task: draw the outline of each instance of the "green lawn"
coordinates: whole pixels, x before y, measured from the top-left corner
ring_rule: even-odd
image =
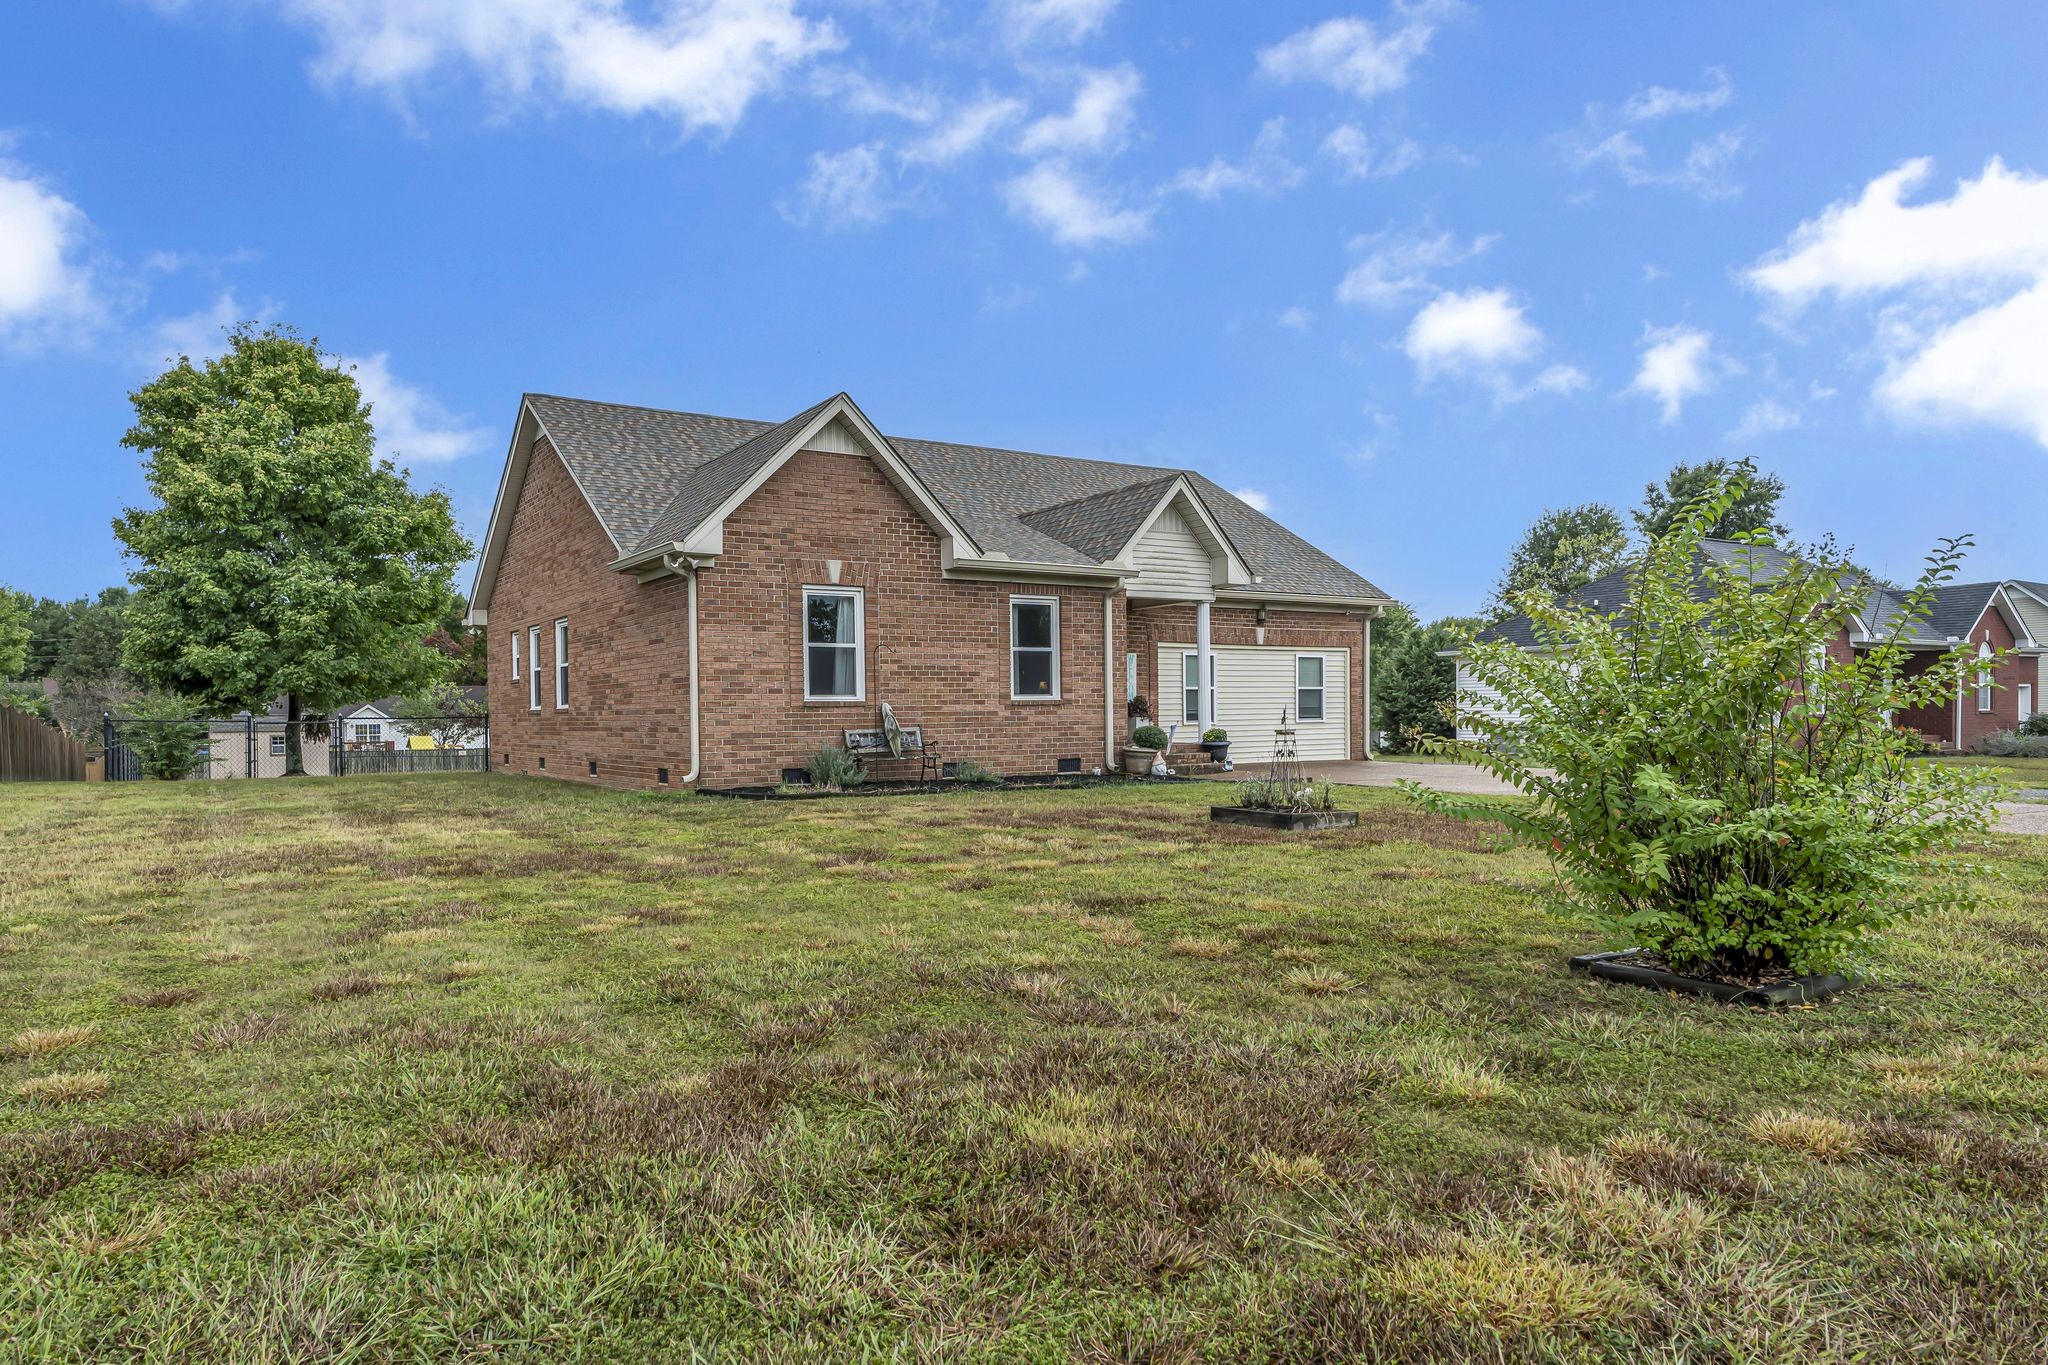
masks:
[[[1990,768],[2002,786],[2009,790],[2028,789],[2040,790],[2048,788],[2048,758],[1998,758],[1981,755],[1951,755],[1932,760],[1948,765]]]
[[[0,1354],[10,1359],[1139,1359],[2038,1360],[2048,1343],[2048,924],[2048,839],[1987,842],[1988,907],[1908,927],[1869,961],[1866,987],[1822,1008],[1767,1014],[1601,986],[1567,975],[1563,955],[1598,943],[1542,911],[1543,860],[1364,791],[1361,831],[1305,840],[1207,824],[1208,788],[1137,787],[763,805],[617,794],[518,778],[450,775],[254,783],[0,787]]]

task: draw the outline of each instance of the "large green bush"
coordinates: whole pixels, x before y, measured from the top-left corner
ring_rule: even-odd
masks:
[[[2028,730],[1999,732],[1986,737],[1978,747],[1982,754],[1999,757],[2048,758],[2048,728],[2038,733]]]
[[[806,764],[806,772],[813,786],[828,790],[843,790],[861,785],[865,778],[864,770],[847,750],[837,745],[825,744],[818,749]]]
[[[1915,737],[1889,724],[1887,712],[1949,700],[1968,661],[1960,649],[1927,672],[1907,678],[1897,633],[1851,660],[1827,657],[1849,606],[1862,606],[1864,583],[1846,559],[1824,544],[1793,558],[1766,553],[1763,533],[1743,538],[1756,548],[1724,563],[1703,555],[1700,539],[1745,489],[1741,476],[1724,481],[1633,558],[1631,604],[1615,616],[1525,593],[1516,604],[1534,619],[1539,648],[1467,641],[1464,659],[1476,679],[1499,690],[1501,712],[1464,714],[1479,739],[1433,745],[1489,769],[1534,800],[1461,797],[1403,784],[1410,798],[1439,813],[1498,821],[1551,853],[1562,909],[1597,919],[1685,971],[1743,979],[1771,970],[1820,971],[1886,923],[1971,896],[1966,876],[1919,856],[1988,826],[1991,786],[1983,773],[1908,759]],[[1908,615],[1923,616],[1933,588],[1954,574],[1965,542],[1945,542],[1908,598]]]
[[[120,739],[132,751],[143,774],[151,778],[174,781],[190,777],[207,762],[203,747],[208,739],[208,725],[194,718],[194,706],[184,699],[165,696],[147,700],[135,706],[131,721],[121,726]]]

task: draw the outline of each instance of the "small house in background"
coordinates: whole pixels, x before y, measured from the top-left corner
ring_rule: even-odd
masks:
[[[2015,730],[2040,710],[2048,642],[2048,582],[2011,579],[1948,585],[1936,590],[1926,619],[1908,624],[1904,619],[1905,591],[1887,584],[1869,588],[1838,604],[1842,624],[1829,653],[1842,661],[1875,647],[1902,630],[1908,676],[1926,673],[1949,650],[1964,643],[1988,662],[2002,652],[2005,661],[1959,676],[1954,697],[1943,705],[1898,712],[1893,723],[1915,729],[1935,743],[1955,751],[1971,751],[1993,734]],[[1631,588],[1629,570],[1619,570],[1567,595],[1568,602],[1610,615],[1628,606]],[[1456,676],[1459,738],[1478,738],[1467,718],[1497,710],[1500,697],[1473,677],[1461,658]],[[1704,540],[1700,552],[1724,564],[1753,556],[1766,574],[1785,557],[1779,550],[1732,541]],[[1538,647],[1532,622],[1525,614],[1498,622],[1480,635],[1481,640],[1506,640],[1530,649]]]

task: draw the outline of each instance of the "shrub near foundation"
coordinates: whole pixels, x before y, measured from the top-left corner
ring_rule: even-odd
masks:
[[[1980,662],[1960,647],[1917,676],[1905,676],[1904,619],[1884,622],[1885,640],[1848,661],[1828,657],[1849,611],[1864,609],[1869,582],[1828,544],[1788,555],[1761,534],[1741,538],[1746,548],[1722,560],[1702,551],[1704,533],[1747,485],[1740,473],[1698,501],[1633,561],[1627,610],[1522,595],[1517,604],[1534,622],[1538,648],[1467,640],[1463,658],[1473,678],[1499,692],[1498,710],[1467,710],[1462,720],[1479,738],[1433,745],[1491,771],[1535,800],[1470,798],[1402,784],[1409,798],[1439,814],[1496,821],[1548,852],[1558,875],[1556,902],[1659,955],[1681,972],[1736,980],[1828,970],[1868,935],[1901,918],[1976,901],[1971,869],[1948,865],[1922,877],[1922,855],[1989,828],[1992,784],[1983,774],[1907,759],[1918,745],[1888,722],[1890,713],[1943,702]],[[1925,619],[1935,588],[1955,575],[1966,540],[1941,545],[1903,606],[1906,620]]]

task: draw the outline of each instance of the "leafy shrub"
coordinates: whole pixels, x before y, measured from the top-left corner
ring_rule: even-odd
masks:
[[[1151,713],[1150,701],[1140,693],[1130,698],[1127,702],[1127,716],[1134,719],[1149,718]]]
[[[193,705],[181,699],[167,696],[149,700],[137,706],[131,723],[121,726],[120,739],[134,754],[142,773],[152,778],[175,781],[191,776],[206,762],[202,749],[208,736],[207,725],[194,719]]]
[[[1844,602],[1864,601],[1865,580],[1826,543],[1796,557],[1749,552],[1719,562],[1701,552],[1700,539],[1746,488],[1741,474],[1720,482],[1632,560],[1629,609],[1614,616],[1525,592],[1516,604],[1534,620],[1539,649],[1469,641],[1462,646],[1470,673],[1499,692],[1500,709],[1467,713],[1477,739],[1432,744],[1502,777],[1534,802],[1473,798],[1402,784],[1409,798],[1440,814],[1494,821],[1548,850],[1557,870],[1560,908],[1594,918],[1687,971],[1740,978],[1767,968],[1821,971],[1885,924],[1927,910],[1973,903],[1972,871],[1944,860],[1921,869],[1918,856],[1988,826],[1992,786],[1985,773],[1907,760],[1919,745],[1886,722],[1886,712],[1942,703],[1953,696],[1961,670],[1978,666],[1960,649],[1908,678],[1900,622],[1882,643],[1843,662],[1824,653],[1840,636]],[[1947,541],[1936,551],[1904,604],[1909,618],[1925,618],[1934,588],[1953,577],[1967,541]],[[1762,533],[1741,537],[1755,547],[1770,544]]]
[[[852,756],[842,747],[826,743],[806,763],[806,773],[814,786],[828,790],[839,790],[860,786],[866,775]]]
[[[1234,804],[1242,808],[1297,811],[1326,810],[1334,808],[1333,795],[1329,784],[1308,782],[1290,784],[1263,777],[1254,777],[1236,783]]]
[[[1227,731],[1219,727],[1213,727],[1203,732],[1200,739],[1204,743],[1226,743],[1229,739]]]
[[[1157,751],[1164,750],[1168,743],[1168,736],[1162,728],[1155,725],[1146,725],[1138,728],[1132,735],[1131,743],[1136,747]]]
[[[1998,732],[1987,737],[1980,744],[1979,753],[2000,757],[2048,758],[2048,731],[2038,732],[2023,730]]]
[[[973,760],[963,760],[955,766],[954,779],[960,783],[974,785],[998,785],[1002,780],[1000,773]]]
[[[2026,736],[2048,736],[2048,712],[2042,712],[2032,716],[2020,726],[2019,733]]]

